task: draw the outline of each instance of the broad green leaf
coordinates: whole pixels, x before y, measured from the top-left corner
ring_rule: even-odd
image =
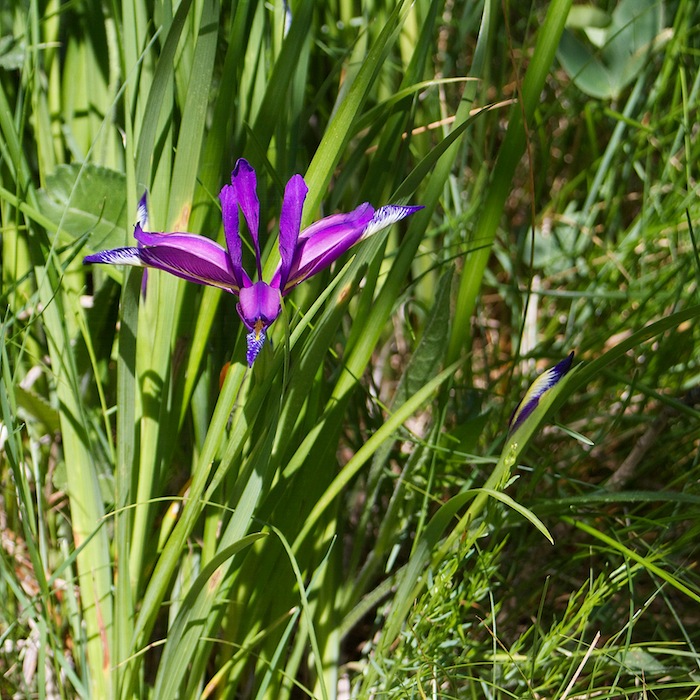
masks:
[[[612,13],[610,22],[601,27],[601,14],[591,12],[586,16],[579,7],[574,21],[579,27],[586,20],[590,23],[584,26],[586,38],[580,37],[567,27],[573,24],[568,20],[556,54],[564,69],[580,90],[593,97],[601,99],[613,99],[618,97],[622,90],[636,78],[645,65],[663,26],[663,3],[658,0],[622,0]]]
[[[592,5],[574,5],[571,9],[567,18],[566,25],[567,29],[577,29],[604,28],[610,25],[611,21],[610,14]]]
[[[60,417],[56,409],[49,404],[43,397],[30,390],[25,389],[20,385],[16,385],[14,389],[17,405],[27,414],[43,424],[48,432],[53,433],[59,429],[60,421]]]
[[[123,174],[100,166],[71,164],[59,166],[55,172],[47,176],[44,188],[37,192],[39,211],[56,226],[62,242],[69,243],[86,236],[86,253],[132,244],[128,239],[125,196],[126,180]]]

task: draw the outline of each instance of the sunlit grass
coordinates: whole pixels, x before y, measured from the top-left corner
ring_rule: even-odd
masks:
[[[695,132],[700,86],[697,53],[698,8],[689,0],[637,4],[650,14],[630,21],[641,56],[601,87],[601,73],[572,74],[571,37],[588,42],[580,27],[605,19],[581,5],[559,46],[571,3],[565,0],[506,8],[500,3],[290,3],[185,1],[177,5],[17,4],[0,9],[0,193],[3,306],[0,365],[0,694],[4,697],[182,698],[391,697],[691,697],[697,687],[698,395],[698,146]],[[249,159],[259,174],[264,274],[276,265],[276,225],[284,182],[301,172],[310,188],[304,223],[367,201],[423,204],[426,209],[366,243],[285,299],[284,311],[252,372],[245,364],[245,339],[232,296],[150,271],[144,296],[139,271],[82,267],[84,254],[132,243],[137,199],[148,189],[153,230],[187,230],[223,241],[218,193],[239,156]],[[507,419],[536,374],[575,350],[575,368],[510,437]],[[589,65],[616,48],[612,34],[601,53],[585,54]]]

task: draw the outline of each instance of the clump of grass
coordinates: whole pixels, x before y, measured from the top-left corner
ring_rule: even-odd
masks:
[[[691,697],[697,685],[697,475],[697,181],[695,31],[700,15],[690,0],[645,5],[654,22],[628,25],[656,35],[611,94],[590,96],[590,75],[574,74],[562,51],[597,34],[579,27],[602,16],[570,15],[568,0],[515,8],[418,0],[354,9],[334,3],[145,4],[8,7],[1,10],[0,141],[3,314],[0,343],[0,526],[0,694],[47,697],[414,697]],[[376,238],[287,300],[272,341],[250,372],[244,364],[244,336],[230,295],[150,272],[145,296],[139,272],[83,269],[84,254],[130,243],[136,203],[147,187],[154,230],[187,230],[222,239],[217,194],[237,157],[247,157],[259,172],[265,268],[273,269],[282,183],[300,171],[310,187],[304,222],[362,203],[411,202],[426,205],[413,219]],[[508,436],[507,418],[536,373],[573,351],[577,365],[519,430]],[[614,35],[588,59],[591,66],[609,51]]]

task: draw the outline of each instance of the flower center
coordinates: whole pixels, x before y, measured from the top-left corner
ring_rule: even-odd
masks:
[[[241,288],[239,294],[238,312],[248,329],[255,332],[257,336],[264,335],[264,331],[279,315],[281,311],[281,299],[279,290],[262,281],[258,281],[250,286]]]
[[[262,318],[258,318],[255,322],[253,330],[254,332],[256,341],[259,341],[261,338],[261,334],[264,334],[265,322]]]

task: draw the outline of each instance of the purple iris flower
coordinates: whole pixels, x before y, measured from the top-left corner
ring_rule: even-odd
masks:
[[[525,395],[512,414],[509,424],[509,435],[514,433],[532,413],[538,405],[543,395],[557,384],[570,370],[574,359],[574,351],[554,366],[548,369],[538,376],[529,388]]]
[[[351,212],[332,215],[317,221],[301,232],[302,211],[308,189],[301,175],[294,175],[286,184],[279,222],[279,243],[280,261],[269,283],[263,280],[259,240],[259,201],[257,196],[255,171],[245,159],[239,159],[233,170],[230,185],[225,185],[220,193],[226,248],[203,236],[187,233],[158,233],[147,231],[147,210],[145,193],[139,204],[138,219],[134,233],[138,246],[103,251],[84,258],[84,263],[120,264],[160,269],[188,281],[218,287],[239,296],[237,311],[247,329],[247,361],[251,367],[265,343],[267,330],[281,313],[281,299],[297,285],[330,265],[354,245],[386,227],[414,213],[423,207],[390,205],[375,210],[370,204],[364,203]],[[242,242],[239,230],[239,208],[243,213],[254,247],[258,281],[253,281],[242,266]]]

